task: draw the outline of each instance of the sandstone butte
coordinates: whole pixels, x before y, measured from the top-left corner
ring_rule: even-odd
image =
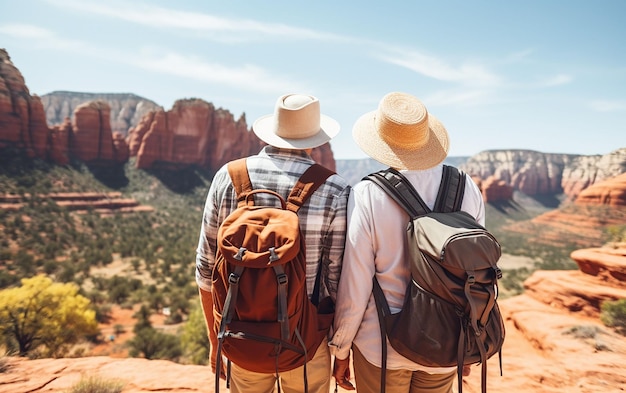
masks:
[[[497,354],[488,361],[488,392],[560,393],[565,392],[605,393],[626,391],[626,337],[603,325],[599,319],[600,305],[603,301],[626,298],[626,242],[607,247],[576,250],[571,256],[578,263],[579,271],[536,271],[524,282],[525,294],[498,301],[505,320],[506,338],[502,353],[503,374],[501,377]],[[96,376],[107,379],[116,379],[125,382],[124,393],[168,392],[173,393],[214,392],[214,378],[208,366],[183,365],[168,361],[108,356],[31,360],[13,357],[7,358],[7,369],[0,373],[0,393],[64,393],[84,376]],[[471,375],[464,378],[463,393],[480,393],[480,366],[473,366]],[[227,391],[223,383],[220,391]]]
[[[135,166],[141,169],[163,168],[176,170],[192,166],[214,171],[230,160],[257,153],[264,144],[247,126],[244,113],[237,121],[230,112],[200,99],[182,99],[175,102],[171,110],[166,111],[160,108],[147,112],[134,128],[112,131],[110,105],[102,100],[86,102],[76,107],[71,117],[65,119],[63,123],[49,127],[41,98],[30,94],[22,74],[13,64],[6,50],[0,48],[0,147],[11,146],[24,150],[29,157],[47,160],[60,165],[67,165],[73,158],[92,165],[116,165],[128,162],[131,157],[136,157]],[[312,156],[316,161],[332,170],[337,169],[330,143],[314,148]]]

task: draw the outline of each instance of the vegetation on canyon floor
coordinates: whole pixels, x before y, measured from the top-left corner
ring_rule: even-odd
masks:
[[[75,291],[71,296],[86,299],[96,321],[102,323],[108,321],[113,305],[129,309],[140,304],[133,338],[127,343],[130,356],[169,359],[185,363],[203,364],[207,358],[208,342],[194,281],[195,253],[205,196],[210,182],[210,174],[194,169],[175,171],[145,171],[135,169],[132,161],[121,167],[90,167],[78,162],[67,166],[54,166],[38,160],[32,160],[15,151],[3,150],[0,154],[0,189],[3,194],[22,195],[22,206],[15,209],[0,209],[0,292],[22,290],[32,277],[43,275],[59,285],[71,284]],[[559,202],[554,200],[547,203],[521,196],[527,201],[487,206],[487,227],[494,232],[502,244],[504,253],[526,256],[536,261],[535,265],[506,270],[500,283],[503,293],[513,295],[523,292],[522,282],[536,269],[575,269],[576,265],[568,256],[578,245],[565,241],[559,246],[533,242],[527,235],[506,231],[506,225],[529,219],[553,208]],[[150,212],[101,214],[93,210],[77,213],[60,207],[46,195],[55,192],[108,192],[115,191],[155,209]],[[52,356],[78,356],[85,350],[71,345],[53,345],[40,340],[26,351],[29,357]],[[0,313],[0,331],[4,332],[2,345],[7,353],[24,353],[24,349],[7,327],[7,318]],[[151,325],[149,316],[168,309],[167,325],[181,325],[173,334],[164,332]],[[624,238],[626,231],[623,227],[614,227],[606,232],[602,242]],[[80,336],[93,345],[107,339],[91,329],[85,329]],[[112,265],[122,265],[122,269],[112,269]],[[622,305],[617,314],[625,313]]]

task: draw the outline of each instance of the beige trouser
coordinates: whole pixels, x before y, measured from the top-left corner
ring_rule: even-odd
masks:
[[[457,374],[456,371],[446,374],[431,374],[421,371],[399,370],[386,370],[386,393],[452,393],[453,383]],[[366,360],[356,346],[353,344],[353,363],[355,374],[356,390],[360,393],[380,393],[381,369],[373,365]]]
[[[273,393],[276,386],[276,374],[271,374],[259,373],[246,370],[232,363],[231,370],[230,393]],[[331,370],[330,353],[326,339],[324,339],[318,348],[313,358],[306,364],[308,388],[308,393],[328,393],[330,388]],[[304,365],[292,370],[279,373],[282,392],[287,393],[300,393],[304,392]]]

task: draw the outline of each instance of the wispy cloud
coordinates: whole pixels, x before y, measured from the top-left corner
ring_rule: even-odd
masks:
[[[439,91],[425,98],[429,105],[443,106],[456,105],[470,106],[475,105],[483,105],[487,103],[491,97],[489,91],[483,90],[467,90],[465,91]]]
[[[89,47],[82,42],[77,40],[62,38],[52,31],[41,27],[27,24],[6,24],[4,25],[0,25],[0,34],[8,36],[16,39],[29,40],[30,44],[36,47],[44,47],[50,49],[82,51]]]
[[[164,53],[158,50],[146,50],[139,55],[128,59],[129,63],[139,68],[164,74],[206,82],[226,85],[249,91],[256,91],[277,94],[285,91],[296,90],[307,90],[298,82],[294,82],[282,77],[278,77],[260,67],[251,64],[235,67],[209,62],[194,56],[187,56],[173,52]]]
[[[487,69],[484,65],[468,62],[457,65],[452,65],[442,59],[424,54],[413,50],[405,50],[393,49],[387,53],[378,57],[383,61],[403,67],[430,78],[447,82],[453,82],[468,86],[494,87],[500,84],[500,77]]]
[[[530,56],[534,51],[534,49],[527,49],[515,52],[509,55],[505,60],[510,63],[516,63],[528,59]]]
[[[230,65],[207,62],[199,57],[189,56],[160,48],[145,48],[132,53],[121,52],[115,49],[94,46],[82,41],[62,38],[51,31],[40,27],[23,24],[0,25],[0,34],[28,41],[29,45],[71,53],[80,53],[81,55],[129,65],[139,69],[191,79],[201,82],[220,84],[248,91],[255,91],[276,94],[283,91],[302,89],[307,90],[300,82],[296,83],[282,76],[278,77],[260,67],[251,64],[235,67]]]
[[[594,110],[600,112],[617,112],[626,111],[626,100],[597,100],[590,103],[590,107]]]
[[[563,74],[559,74],[559,75],[554,76],[540,83],[540,86],[547,87],[551,87],[563,85],[571,83],[573,81],[573,77],[570,75]]]
[[[204,37],[222,41],[257,41],[262,38],[267,38],[287,40],[343,40],[344,38],[336,35],[282,24],[264,23],[252,20],[227,18],[206,13],[182,11],[177,9],[161,7],[147,3],[111,1],[103,2],[95,2],[87,0],[46,0],[49,4],[69,10],[102,16],[160,29],[180,30],[195,33],[209,33]]]

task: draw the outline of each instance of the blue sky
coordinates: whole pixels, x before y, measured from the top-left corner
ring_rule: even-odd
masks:
[[[135,93],[170,109],[177,99],[198,97],[232,112],[237,119],[244,112],[249,126],[258,117],[272,112],[277,97],[286,92],[301,92],[319,96],[323,112],[339,121],[343,130],[331,143],[336,159],[366,158],[352,140],[352,124],[361,114],[376,109],[380,98],[390,91],[403,91],[417,96],[446,127],[451,137],[450,156],[470,156],[489,149],[530,149],[548,153],[605,154],[626,146],[626,1],[533,0],[519,1],[325,1],[204,1],[0,0],[0,48],[5,48],[24,77],[31,93],[41,95],[57,90],[99,93]]]

